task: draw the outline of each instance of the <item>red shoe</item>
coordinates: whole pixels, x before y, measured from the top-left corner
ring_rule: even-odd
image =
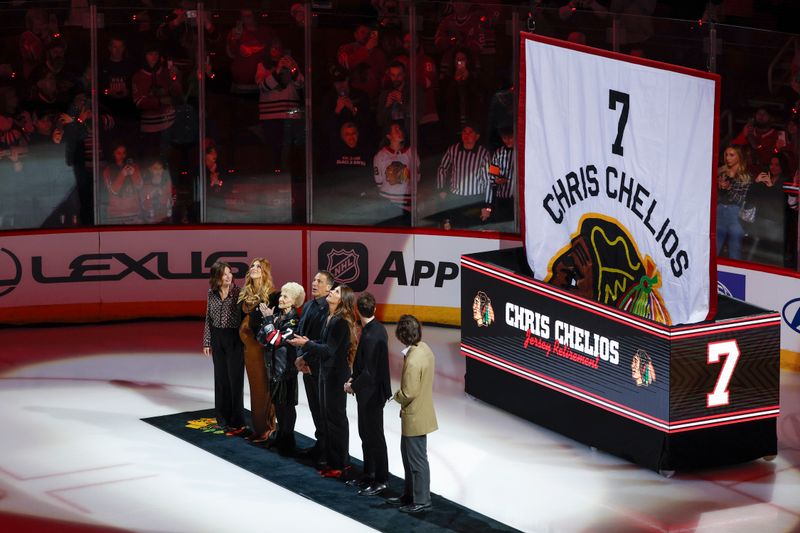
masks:
[[[348,466],[343,469],[335,469],[329,468],[325,470],[321,473],[322,477],[335,479],[339,479],[343,478],[350,469],[350,466]]]
[[[255,444],[267,442],[272,434],[276,431],[274,430],[269,430],[262,434],[257,436],[255,434],[247,438],[250,442]]]
[[[241,434],[246,430],[246,426],[241,426],[243,427],[234,428],[230,428],[225,432],[226,436],[237,436]]]

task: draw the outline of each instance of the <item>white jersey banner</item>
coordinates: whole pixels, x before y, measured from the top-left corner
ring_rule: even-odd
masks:
[[[693,323],[707,319],[716,309],[716,290],[712,208],[719,76],[569,44],[525,33],[522,42],[521,139],[523,145],[525,240],[527,257],[536,278],[577,294],[665,324]]]

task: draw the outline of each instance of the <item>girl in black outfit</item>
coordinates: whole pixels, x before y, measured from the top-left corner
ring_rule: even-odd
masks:
[[[211,268],[210,285],[203,339],[203,352],[206,357],[212,357],[214,368],[215,398],[215,408],[218,425],[224,428],[226,432],[236,428],[241,428],[245,426],[243,407],[243,389],[244,369],[243,346],[239,338],[239,327],[242,320],[237,300],[240,289],[231,282],[233,278],[230,266],[224,262],[215,262]]]
[[[302,336],[296,336],[287,342],[296,347],[305,346],[304,360],[311,361],[318,358],[320,362],[319,396],[323,427],[325,448],[322,452],[322,457],[328,464],[321,472],[324,477],[341,478],[349,467],[349,429],[346,411],[346,394],[344,390],[344,384],[349,378],[357,344],[356,330],[355,295],[348,285],[339,285],[328,293],[329,315],[323,328],[320,341],[316,342]]]
[[[298,402],[298,391],[297,368],[295,367],[296,349],[285,341],[295,333],[299,320],[297,309],[302,306],[305,298],[305,291],[302,286],[294,282],[288,282],[281,289],[276,313],[271,308],[265,312],[264,321],[257,335],[258,340],[265,346],[265,357],[270,383],[270,387],[277,420],[277,434],[272,442],[283,456],[291,454],[295,448],[294,430],[296,419],[296,406]]]

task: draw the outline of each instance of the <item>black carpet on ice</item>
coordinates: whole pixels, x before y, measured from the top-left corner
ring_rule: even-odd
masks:
[[[470,532],[511,532],[517,530],[432,493],[432,510],[414,515],[408,515],[385,503],[387,497],[400,495],[404,481],[392,475],[389,482],[390,490],[378,496],[366,497],[357,495],[357,489],[347,486],[340,480],[322,478],[315,468],[299,459],[283,457],[275,451],[249,443],[243,438],[226,436],[209,423],[215,415],[212,409],[142,419],[147,423],[269,481],[377,530],[388,532],[410,532],[447,531]],[[313,445],[313,440],[296,432],[296,439],[299,449]],[[361,461],[351,458],[353,470],[360,473],[362,465]]]

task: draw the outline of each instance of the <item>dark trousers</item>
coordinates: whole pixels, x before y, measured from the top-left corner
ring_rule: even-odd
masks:
[[[363,401],[358,403],[358,429],[362,444],[364,471],[364,476],[370,478],[379,483],[386,483],[388,479],[388,457],[384,432],[383,411],[384,403]]]
[[[295,446],[294,430],[297,416],[296,411],[296,406],[293,404],[275,404],[277,424],[278,425],[276,441],[277,447],[282,450],[292,450]]]
[[[211,349],[214,368],[215,396],[215,408],[218,425],[237,428],[245,425],[243,402],[244,363],[243,346],[239,337],[239,328],[211,328]]]
[[[319,385],[319,396],[321,412],[323,420],[324,458],[331,469],[342,469],[349,465],[349,425],[346,412],[346,394],[343,388],[344,383],[348,379],[349,369],[344,364],[342,368],[323,368],[321,374]]]
[[[296,408],[298,393],[298,382],[296,372],[291,372],[291,377],[280,382],[273,382],[272,389],[274,391],[273,398],[279,397],[280,401],[276,401],[274,404],[277,422],[276,446],[279,450],[285,452],[290,452],[294,450],[296,445],[294,433],[297,415]],[[283,387],[282,391],[277,387]],[[281,391],[281,395],[276,393]]]
[[[401,452],[405,475],[405,482],[404,497],[413,499],[413,504],[430,504],[430,473],[427,455],[427,435],[410,437],[401,436]]]
[[[303,374],[303,381],[308,403],[315,429],[315,436],[316,442],[314,447],[317,453],[321,453],[325,446],[323,426],[319,397],[319,362],[315,363],[309,363],[311,370],[311,374]]]

